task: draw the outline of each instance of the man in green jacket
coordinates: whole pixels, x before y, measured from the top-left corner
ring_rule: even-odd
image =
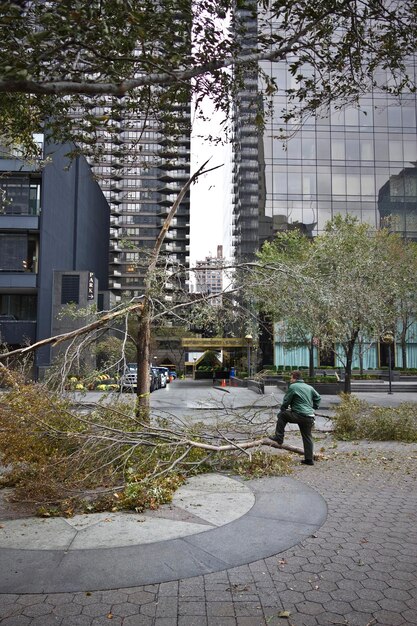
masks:
[[[287,423],[293,423],[298,424],[303,441],[305,458],[301,463],[308,465],[314,465],[312,430],[314,423],[314,409],[318,409],[321,399],[321,397],[313,387],[307,384],[302,380],[300,371],[296,370],[291,373],[290,383],[288,390],[285,395],[279,412],[277,416],[277,421],[275,435],[269,438],[282,445],[284,438],[284,433]]]

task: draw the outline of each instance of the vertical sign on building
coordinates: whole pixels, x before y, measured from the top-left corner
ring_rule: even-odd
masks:
[[[89,271],[88,276],[88,290],[87,299],[90,300],[94,300],[95,296],[95,288],[94,273]]]

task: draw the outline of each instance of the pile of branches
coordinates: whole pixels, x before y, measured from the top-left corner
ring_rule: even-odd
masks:
[[[162,412],[154,413],[150,421],[137,415],[132,399],[126,400],[116,394],[104,397],[101,402],[93,404],[75,404],[72,394],[63,395],[51,391],[39,383],[16,383],[13,388],[3,394],[0,410],[0,451],[2,463],[7,469],[2,478],[2,483],[13,487],[14,498],[34,502],[42,508],[54,506],[59,514],[64,511],[70,514],[76,510],[100,510],[156,508],[161,503],[170,501],[174,492],[188,476],[199,472],[224,471],[256,473],[287,473],[291,464],[286,454],[273,455],[260,449],[264,446],[281,447],[262,435],[270,426],[259,411],[246,411],[239,413],[226,408],[216,413],[221,415],[221,421],[217,418],[208,424]],[[281,446],[295,452],[302,453],[297,447]]]

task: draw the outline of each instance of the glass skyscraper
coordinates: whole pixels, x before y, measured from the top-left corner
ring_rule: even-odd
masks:
[[[265,239],[271,238],[278,231],[296,227],[312,237],[322,231],[327,221],[338,214],[351,214],[376,227],[387,223],[386,218],[392,216],[390,227],[408,238],[417,239],[417,156],[416,95],[409,93],[396,98],[381,90],[374,90],[362,96],[356,107],[336,103],[329,109],[304,118],[298,128],[285,122],[282,115],[289,107],[285,90],[295,87],[288,63],[262,62],[262,70],[276,82],[278,90],[268,103],[262,101],[262,82],[252,67],[236,99],[234,120],[233,167],[233,248],[236,260],[252,256]],[[246,24],[249,46],[257,30],[256,14],[248,10],[237,10],[237,18]],[[255,123],[255,118],[261,106],[266,112],[266,126],[261,130]],[[381,69],[376,82],[389,86],[389,76]],[[409,61],[410,75],[416,75],[416,58]]]
[[[414,94],[404,94],[399,100],[381,91],[375,91],[362,97],[357,107],[349,106],[338,108],[335,104],[330,111],[320,113],[305,120],[298,132],[291,136],[291,130],[280,118],[280,111],[286,107],[285,96],[276,95],[274,99],[273,114],[267,123],[263,138],[265,187],[266,191],[265,215],[271,218],[273,231],[294,224],[302,225],[303,230],[315,234],[322,230],[326,222],[337,214],[351,214],[376,227],[381,226],[381,220],[393,214],[392,228],[411,238],[416,237],[417,197],[417,167],[416,98]],[[270,66],[269,70],[283,89],[290,87],[291,76],[283,63],[276,67]],[[290,137],[286,143],[279,139],[280,127],[284,129]]]
[[[417,157],[416,94],[404,93],[399,99],[378,88],[364,94],[355,106],[335,102],[331,108],[304,118],[298,128],[286,123],[283,114],[289,106],[285,90],[296,87],[287,62],[271,63],[263,62],[262,69],[279,87],[270,102],[263,101],[261,75],[251,68],[235,100],[233,154],[232,249],[236,261],[251,259],[265,240],[272,239],[277,232],[297,228],[310,237],[320,234],[329,220],[339,214],[349,214],[375,227],[385,226],[407,238],[417,241]],[[248,42],[252,40],[257,28],[256,12],[242,9],[237,11],[236,18],[248,25]],[[264,363],[279,362],[275,345],[275,362],[272,354],[271,335],[258,338]],[[262,130],[255,122],[260,107],[267,113],[265,126]],[[389,86],[389,76],[381,69],[376,82]],[[416,77],[416,57],[409,60],[409,74]],[[378,365],[386,365],[381,351]]]

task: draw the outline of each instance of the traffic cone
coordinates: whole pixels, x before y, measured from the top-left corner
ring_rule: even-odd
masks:
[[[222,378],[221,387],[225,387],[226,385],[226,381],[227,380],[223,379]]]

